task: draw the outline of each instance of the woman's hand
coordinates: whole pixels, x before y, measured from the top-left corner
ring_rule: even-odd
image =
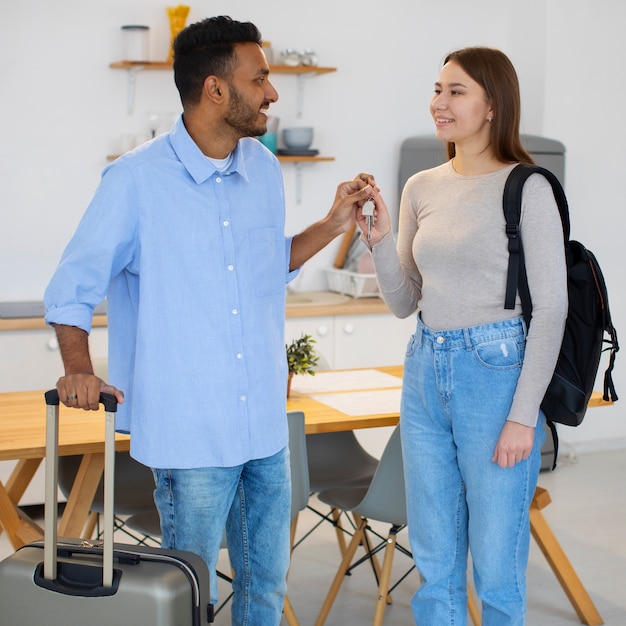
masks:
[[[501,432],[492,458],[492,462],[497,463],[501,468],[512,467],[517,463],[528,458],[532,450],[534,441],[534,428],[512,421],[507,421]]]
[[[362,209],[364,202],[359,202],[359,209],[356,214],[357,225],[367,238],[369,230],[369,239],[364,239],[370,248],[371,248],[384,238],[391,231],[391,222],[388,209],[379,189],[371,175],[365,174],[360,174],[359,177],[370,185],[372,189],[369,199],[374,203],[375,207],[370,228],[368,229],[367,217],[362,214]]]

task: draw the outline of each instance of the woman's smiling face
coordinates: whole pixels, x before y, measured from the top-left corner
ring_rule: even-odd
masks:
[[[484,88],[474,80],[455,61],[450,61],[443,66],[438,80],[435,84],[434,94],[430,106],[431,114],[435,123],[436,135],[441,141],[454,143],[458,149],[459,145],[475,143],[483,148],[489,144],[490,130],[488,118],[492,116],[492,109]]]

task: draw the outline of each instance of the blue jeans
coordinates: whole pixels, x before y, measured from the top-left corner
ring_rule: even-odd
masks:
[[[291,496],[289,450],[286,448],[271,457],[250,461],[237,467],[186,469],[153,469],[156,483],[155,500],[161,519],[163,547],[191,551],[204,558],[210,570],[210,596],[212,604],[217,604],[218,592],[215,570],[225,527],[230,561],[234,571],[232,617],[232,623],[241,626],[271,626],[280,624],[286,585],[286,578],[290,560],[290,500]]]
[[[544,416],[540,411],[531,456],[511,468],[501,468],[491,461],[498,438],[507,418],[523,361],[525,346],[525,328],[521,318],[451,331],[432,331],[418,319],[417,331],[408,344],[405,362],[401,414],[401,427],[410,540],[415,562],[423,581],[411,602],[415,621],[419,626],[465,626],[467,619],[466,573],[469,548],[472,557],[476,587],[483,606],[482,626],[520,626],[524,624],[526,608],[526,572],[530,540],[529,508],[536,486],[540,465],[540,450],[544,440]]]

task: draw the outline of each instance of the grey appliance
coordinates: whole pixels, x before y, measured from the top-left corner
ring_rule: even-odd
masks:
[[[401,147],[399,174],[399,188],[400,194],[409,177],[419,171],[437,166],[447,161],[446,146],[433,135],[425,135],[411,137],[404,140]],[[534,135],[521,135],[522,144],[531,155],[537,164],[552,171],[564,186],[565,177],[565,146],[560,142],[556,140]]]

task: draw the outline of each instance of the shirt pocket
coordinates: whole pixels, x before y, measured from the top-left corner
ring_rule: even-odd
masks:
[[[251,273],[253,280],[254,293],[258,297],[280,294],[285,288],[285,250],[283,234],[277,228],[260,228],[251,230],[249,235],[250,247]]]
[[[524,341],[513,337],[492,340],[474,345],[474,354],[479,363],[488,368],[496,370],[520,369],[522,365],[524,356]]]

